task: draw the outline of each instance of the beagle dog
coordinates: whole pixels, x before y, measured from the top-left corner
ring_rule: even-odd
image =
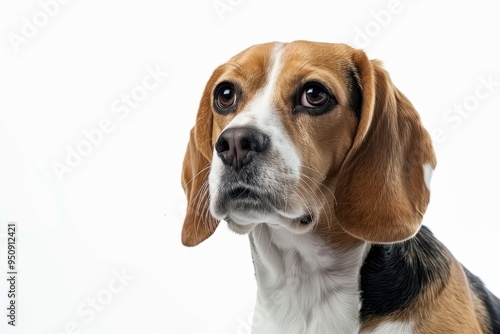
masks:
[[[189,201],[182,231],[182,243],[188,246],[197,245],[212,234],[221,220],[225,220],[232,231],[249,236],[258,289],[252,329],[253,334],[390,333],[500,333],[500,300],[485,288],[481,280],[464,268],[421,222],[430,198],[429,182],[436,163],[431,140],[411,102],[394,85],[379,61],[368,59],[364,52],[342,44],[295,41],[291,43],[270,43],[252,46],[233,57],[214,71],[205,88],[184,159],[182,183]]]

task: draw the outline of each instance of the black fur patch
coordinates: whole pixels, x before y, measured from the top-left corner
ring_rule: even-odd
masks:
[[[415,237],[402,243],[387,245],[373,245],[361,269],[360,284],[362,305],[360,316],[362,321],[375,317],[396,313],[410,306],[424,289],[432,283],[438,289],[442,289],[448,279],[450,264],[447,252],[443,245],[435,238],[428,228],[422,227]]]
[[[474,275],[468,270],[462,266],[465,272],[471,288],[472,290],[479,298],[483,303],[489,315],[490,319],[490,327],[491,333],[496,334],[500,334],[500,300],[495,296],[488,290],[486,288],[484,284],[478,277]]]
[[[350,81],[349,90],[350,94],[349,99],[349,106],[354,112],[357,118],[359,119],[361,115],[361,111],[363,102],[363,93],[358,73],[355,68],[349,68],[349,83]]]

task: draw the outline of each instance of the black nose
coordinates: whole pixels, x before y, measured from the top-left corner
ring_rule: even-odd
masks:
[[[255,155],[264,151],[268,145],[269,137],[257,129],[250,127],[235,127],[223,131],[215,144],[215,148],[218,155],[225,164],[239,171],[243,167],[249,164]]]

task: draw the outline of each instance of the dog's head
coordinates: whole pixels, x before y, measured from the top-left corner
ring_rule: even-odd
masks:
[[[196,245],[211,235],[220,220],[226,220],[231,229],[239,233],[248,233],[256,224],[267,223],[276,228],[285,228],[296,234],[308,232],[319,225],[339,224],[346,233],[360,239],[377,243],[397,242],[412,237],[418,230],[429,200],[429,179],[436,162],[430,138],[411,103],[393,84],[379,62],[369,60],[363,52],[345,45],[298,41],[287,44],[281,43],[262,44],[248,48],[217,68],[206,85],[184,160],[183,183],[188,199],[188,207],[181,238],[185,245]]]

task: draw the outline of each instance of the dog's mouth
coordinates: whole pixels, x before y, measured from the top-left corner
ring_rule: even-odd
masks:
[[[298,220],[301,225],[306,226],[311,224],[314,220],[314,216],[311,214],[307,214],[303,216]]]
[[[216,208],[219,218],[228,222],[230,229],[238,233],[243,234],[247,233],[253,229],[257,224],[264,223],[276,228],[285,227],[298,234],[305,233],[313,227],[316,221],[316,216],[313,212],[303,208],[303,203],[299,204],[295,202],[290,202],[290,199],[285,196],[278,196],[276,191],[269,189],[264,186],[260,187],[251,186],[240,183],[231,187],[227,187],[218,193],[216,204]]]
[[[295,234],[303,234],[312,230],[317,222],[313,214],[307,214],[297,218],[290,218],[280,217],[277,215],[271,220],[264,220],[260,222],[246,222],[242,221],[240,217],[227,216],[224,220],[228,223],[228,227],[233,231],[239,234],[246,234],[253,230],[255,226],[261,223],[265,223],[271,228],[276,229],[285,228]]]
[[[238,186],[228,191],[226,197],[231,200],[259,200],[260,197],[258,193],[248,187],[240,186]]]
[[[238,184],[232,187],[228,187],[219,193],[219,201],[221,205],[227,207],[227,209],[242,207],[243,209],[246,203],[251,203],[257,209],[261,209],[267,207],[270,200],[270,196],[269,193],[257,187]]]
[[[210,213],[216,219],[226,221],[229,225],[230,229],[238,233],[244,234],[250,232],[256,225],[264,223],[276,228],[283,227],[300,234],[313,229],[319,217],[317,206],[313,198],[307,197],[309,187],[305,190],[301,190],[300,173],[283,162],[284,158],[280,155],[268,153],[265,160],[261,156],[259,159],[254,158],[253,162],[237,172],[233,169],[229,169],[218,160],[213,163],[209,181],[210,190]]]

